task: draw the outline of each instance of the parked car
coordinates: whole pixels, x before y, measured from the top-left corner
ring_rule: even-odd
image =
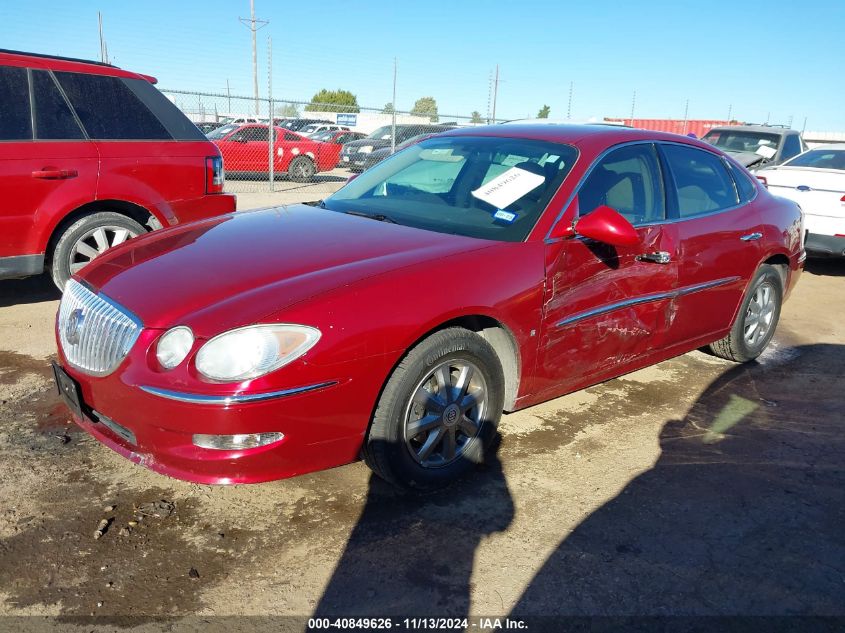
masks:
[[[278,126],[293,132],[298,132],[308,125],[317,124],[333,124],[333,122],[323,119],[301,118],[278,118],[280,119],[273,119]]]
[[[804,211],[806,235],[805,247],[809,255],[844,257],[845,253],[845,144],[820,145],[778,166],[766,168],[757,172],[757,177],[767,185],[771,193],[795,201]]]
[[[203,483],[261,482],[339,465],[363,457],[376,473],[399,487],[427,490],[448,484],[481,461],[503,411],[515,411],[710,344],[714,354],[738,362],[755,359],[771,341],[782,306],[803,266],[800,208],[772,195],[740,165],[708,144],[671,134],[605,126],[535,126],[464,128],[424,140],[364,172],[317,206],[293,205],[213,219],[144,237],[104,255],[69,285],[59,309],[57,379],[78,424],[105,444],[137,463],[175,477]]]
[[[230,116],[224,116],[218,121],[222,125],[231,124],[240,125],[252,123],[267,123],[268,118],[255,116],[234,115]]]
[[[0,166],[0,193],[5,201],[0,209],[0,279],[38,275],[46,269],[60,289],[66,281],[111,247],[153,229],[235,211],[235,197],[223,193],[223,165],[219,151],[176,106],[153,87],[156,79],[97,62],[10,51],[0,51],[0,142],[4,150]]]
[[[206,134],[224,125],[222,122],[195,122],[195,124],[200,131],[204,134]]]
[[[365,133],[346,130],[329,130],[314,134],[310,138],[316,141],[331,143],[342,145],[348,142],[366,137]]]
[[[805,151],[807,147],[798,131],[781,126],[759,125],[713,127],[702,139],[732,156],[741,164],[753,170],[766,166],[779,164]]]
[[[275,174],[287,173],[288,177],[295,182],[310,182],[316,173],[331,170],[337,165],[341,146],[315,141],[279,127],[274,127],[274,159],[273,168]],[[269,172],[269,125],[250,124],[231,129],[222,130],[219,134],[212,133],[208,136],[219,148],[231,177],[267,176]]]
[[[424,133],[413,136],[400,144],[396,145],[395,150],[390,147],[384,147],[372,150],[365,158],[364,169],[368,169],[394,153],[422,141],[435,135],[434,133]]]
[[[346,130],[348,132],[349,128],[345,126],[341,126],[333,124],[310,124],[300,129],[298,133],[303,136],[310,137],[315,134],[327,131]]]
[[[376,149],[390,147],[392,143],[392,125],[386,125],[377,129],[365,138],[357,141],[353,141],[345,144],[341,153],[341,163],[352,171],[363,171],[367,165],[367,155]],[[396,126],[396,141],[397,145],[416,135],[427,133],[437,133],[452,129],[450,126],[432,125],[400,124]]]

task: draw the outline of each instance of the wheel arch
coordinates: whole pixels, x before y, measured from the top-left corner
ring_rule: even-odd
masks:
[[[54,226],[47,241],[45,252],[45,262],[49,264],[52,260],[54,248],[65,229],[81,218],[100,212],[110,211],[122,214],[150,229],[159,228],[167,224],[165,218],[160,218],[152,211],[134,203],[116,199],[93,200],[76,208],[63,216]]]

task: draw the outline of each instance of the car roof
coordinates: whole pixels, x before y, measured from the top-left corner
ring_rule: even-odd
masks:
[[[146,80],[153,84],[157,83],[157,79],[151,76],[128,71],[109,64],[89,60],[10,50],[0,48],[0,65],[69,72],[73,72],[102,75]]]
[[[728,130],[733,131],[740,131],[761,132],[782,135],[793,133],[798,133],[797,130],[780,126],[760,125],[748,124],[750,125],[737,125],[719,126],[711,128],[708,133],[715,131],[724,131]]]
[[[845,143],[829,143],[827,144],[817,145],[808,149],[807,151],[819,150],[823,150],[830,151],[830,150],[837,151],[845,151]]]
[[[689,137],[670,133],[617,126],[572,124],[561,125],[510,124],[482,126],[453,129],[440,133],[437,137],[452,136],[481,136],[530,139],[577,145],[592,143],[611,145],[632,141],[665,141],[685,143],[713,151],[713,146]]]

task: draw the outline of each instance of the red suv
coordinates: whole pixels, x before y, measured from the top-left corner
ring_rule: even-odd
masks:
[[[0,208],[0,279],[29,276],[49,270],[60,289],[68,279],[105,250],[149,230],[235,211],[235,196],[223,193],[223,162],[219,151],[180,110],[154,87],[155,79],[96,62],[0,50],[0,195],[4,201]]]

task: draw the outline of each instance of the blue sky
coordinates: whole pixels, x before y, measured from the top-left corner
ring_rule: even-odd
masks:
[[[566,117],[570,83],[574,83],[572,117],[629,116],[636,89],[635,117],[682,118],[689,99],[689,118],[726,118],[730,106],[734,119],[787,123],[792,116],[794,126],[816,130],[845,131],[845,3],[841,0],[805,0],[799,3],[771,0],[765,3],[657,1],[636,2],[543,0],[497,1],[460,0],[412,2],[374,0],[307,3],[284,0],[256,0],[256,15],[271,22],[258,33],[261,91],[267,90],[267,35],[273,38],[273,94],[278,98],[306,100],[322,87],[351,89],[362,106],[381,107],[391,99],[393,59],[398,58],[398,108],[409,109],[419,96],[434,96],[442,113],[487,112],[489,76],[497,62],[501,71],[497,115],[509,118],[535,116],[542,104],[550,104],[552,118]],[[228,78],[232,94],[252,94],[250,33],[237,19],[249,15],[249,0],[66,2],[44,0],[37,2],[4,2],[0,8],[0,47],[88,58],[98,57],[97,10],[103,11],[106,38],[113,64],[159,77],[159,87],[225,93]]]

